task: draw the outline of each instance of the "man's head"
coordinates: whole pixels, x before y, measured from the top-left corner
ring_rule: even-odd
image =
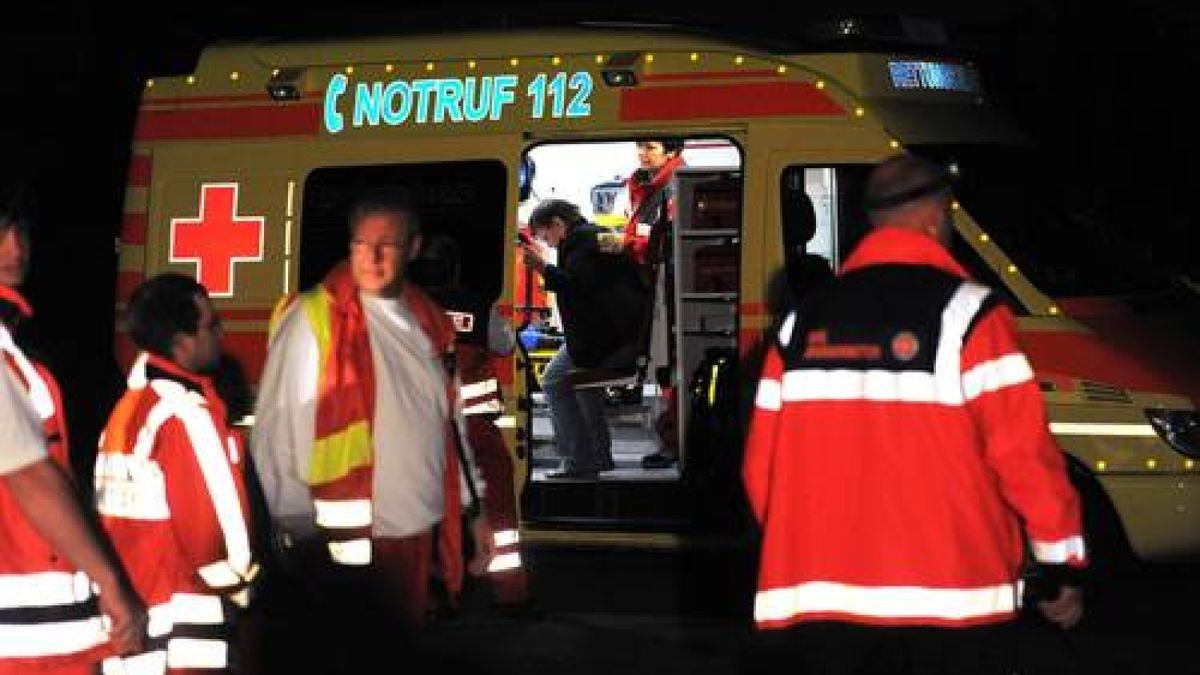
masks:
[[[574,204],[565,200],[557,199],[549,199],[538,204],[529,216],[529,225],[537,236],[545,241],[552,247],[557,247],[562,241],[570,230],[578,224],[585,221],[578,207]]]
[[[874,169],[867,180],[865,196],[865,206],[872,225],[898,227],[924,233],[948,245],[953,231],[950,216],[952,176],[946,168],[932,161],[904,152],[887,159]]]
[[[29,233],[29,223],[25,218],[15,213],[0,211],[0,285],[16,287],[22,284],[28,271],[30,250]]]
[[[164,273],[156,276],[142,283],[132,294],[127,316],[130,334],[136,345],[149,352],[168,359],[192,372],[205,373],[215,370],[221,358],[220,344],[221,326],[205,289],[191,277],[174,273]]]
[[[669,137],[652,139],[640,139],[636,141],[639,168],[652,171],[661,167],[668,161],[682,151],[684,143],[681,139]]]
[[[409,275],[416,283],[430,287],[452,287],[458,285],[461,266],[461,257],[459,245],[455,239],[445,234],[433,234],[423,238],[420,255],[413,260],[409,268]]]
[[[408,263],[416,257],[421,247],[420,224],[416,213],[400,195],[380,193],[361,198],[352,209],[349,218],[351,272],[356,285],[365,294],[384,297],[396,297],[401,292]]]

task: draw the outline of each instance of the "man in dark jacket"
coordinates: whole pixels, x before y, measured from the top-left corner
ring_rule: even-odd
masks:
[[[543,379],[559,453],[563,458],[562,469],[549,477],[592,479],[601,471],[612,470],[611,439],[604,413],[601,388],[574,389],[571,374],[576,368],[632,370],[637,355],[638,337],[648,299],[628,256],[601,252],[598,227],[588,222],[573,203],[554,199],[540,203],[529,216],[529,223],[541,241],[558,251],[558,264],[548,264],[543,247],[536,244],[522,244],[526,264],[544,276],[546,289],[556,294],[564,326],[565,344],[547,365]]]

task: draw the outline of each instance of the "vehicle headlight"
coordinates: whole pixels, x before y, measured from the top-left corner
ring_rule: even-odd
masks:
[[[1177,451],[1191,458],[1200,459],[1200,412],[1193,410],[1181,410],[1147,409],[1145,413],[1151,425],[1162,439]]]

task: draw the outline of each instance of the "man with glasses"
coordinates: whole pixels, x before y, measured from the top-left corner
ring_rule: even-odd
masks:
[[[479,485],[465,437],[455,378],[446,370],[453,357],[454,330],[442,309],[414,284],[406,283],[407,266],[421,248],[418,216],[398,196],[377,192],[355,203],[349,215],[349,259],[335,267],[320,284],[277,311],[257,404],[253,450],[271,515],[289,558],[316,595],[313,640],[338,646],[324,653],[326,672],[370,672],[379,652],[421,629],[434,604],[430,586],[435,558],[441,567],[436,571],[451,600],[460,592],[463,574],[461,515],[468,512],[475,555],[470,564],[471,573],[483,573],[491,556],[492,534],[479,512]]]

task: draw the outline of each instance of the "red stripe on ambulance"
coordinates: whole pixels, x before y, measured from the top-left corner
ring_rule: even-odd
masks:
[[[121,243],[133,245],[145,245],[147,240],[147,215],[144,213],[125,212],[122,216],[121,231]]]
[[[143,109],[139,114],[134,136],[137,141],[251,137],[271,137],[295,135],[317,135],[320,129],[321,105],[304,103],[296,105],[246,106],[230,108],[206,108],[185,110],[157,111]]]
[[[725,85],[705,85],[627,89],[621,90],[620,115],[621,121],[668,120],[718,118],[731,118],[800,115],[843,115],[845,110],[823,92],[809,82],[768,82]]]

